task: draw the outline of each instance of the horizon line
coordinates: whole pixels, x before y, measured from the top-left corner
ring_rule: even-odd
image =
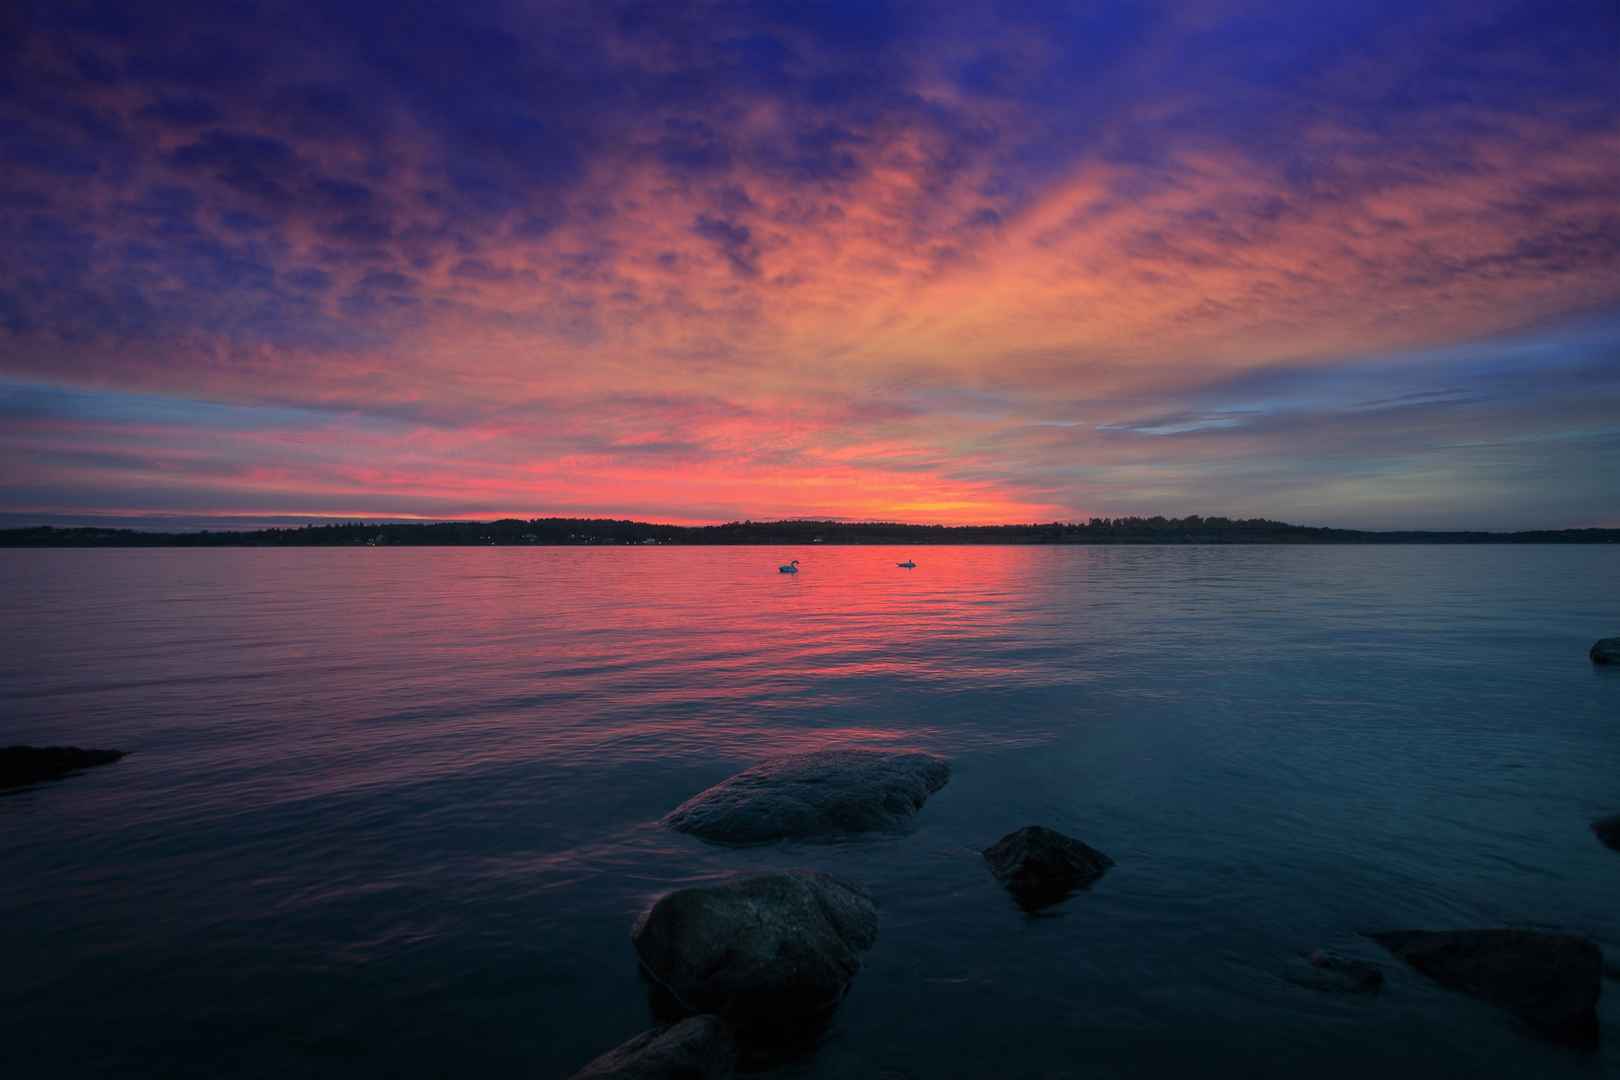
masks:
[[[145,534],[246,533],[344,527],[427,527],[451,525],[495,525],[505,522],[529,523],[556,522],[605,523],[680,530],[716,529],[734,526],[768,526],[891,527],[949,530],[1087,528],[1093,523],[1218,521],[1233,525],[1264,523],[1294,529],[1360,533],[1509,535],[1590,531],[1615,531],[1616,525],[1550,525],[1531,528],[1374,528],[1300,523],[1266,516],[1234,517],[1218,514],[1090,515],[1086,518],[966,523],[949,523],[873,518],[804,517],[719,519],[704,521],[663,521],[631,517],[566,515],[475,517],[445,517],[313,515],[222,515],[164,520],[168,515],[40,515],[70,520],[9,524],[3,519],[24,517],[14,513],[0,513],[0,533],[46,530],[97,529]]]

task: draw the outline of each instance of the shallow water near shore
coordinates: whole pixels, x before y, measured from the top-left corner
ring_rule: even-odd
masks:
[[[0,1041],[8,1076],[563,1076],[649,1025],[648,1001],[627,936],[632,920],[660,891],[742,870],[811,866],[864,882],[881,906],[881,936],[821,1045],[774,1075],[804,1077],[1323,1075],[1620,1075],[1620,983],[1605,982],[1602,1048],[1585,1054],[1535,1039],[1509,1014],[1426,983],[1358,936],[1361,930],[1516,925],[1584,932],[1620,961],[1620,856],[1597,843],[1588,822],[1620,809],[1620,674],[1588,663],[1587,646],[1620,630],[1620,558],[1613,547],[1346,547],[81,550],[0,552],[0,742],[121,747],[131,757],[68,779],[0,795]],[[775,753],[829,745],[919,748],[950,757],[954,774],[905,834],[730,850],[661,828],[658,817],[697,791]],[[1118,861],[1092,890],[1031,918],[992,880],[977,850],[1031,822],[1070,832]],[[1335,997],[1287,981],[1289,958],[1322,945],[1387,964],[1380,995]]]

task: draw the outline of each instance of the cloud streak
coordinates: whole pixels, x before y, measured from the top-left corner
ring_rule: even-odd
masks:
[[[1513,4],[1327,5],[1304,21],[1293,6],[1123,5],[1092,13],[963,5],[946,15],[905,4],[779,5],[232,8],[81,4],[25,6],[0,87],[0,350],[7,456],[0,510],[9,513],[468,515],[598,513],[687,521],[808,515],[973,521],[1201,511],[1395,527],[1613,523],[1619,516],[1620,120],[1620,18],[1609,4],[1562,5],[1557,17]]]

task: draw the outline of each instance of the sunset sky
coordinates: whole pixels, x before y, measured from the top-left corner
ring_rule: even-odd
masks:
[[[340,518],[608,516],[679,522],[808,517],[985,523],[1196,512],[1375,528],[1620,526],[1620,4],[1598,2],[1018,4],[475,3],[24,3],[0,6],[0,523],[249,524]]]

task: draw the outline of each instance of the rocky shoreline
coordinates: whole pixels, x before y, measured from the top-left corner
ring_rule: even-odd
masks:
[[[635,922],[629,934],[659,1024],[589,1062],[575,1079],[725,1077],[810,1052],[829,1026],[879,936],[880,906],[860,883],[814,867],[764,873],[739,873],[710,884],[678,889],[657,897]],[[833,748],[775,758],[744,770],[687,799],[661,820],[666,827],[719,847],[846,839],[874,833],[903,834],[951,778],[951,763],[931,753]],[[1527,1033],[1581,1050],[1593,1050],[1601,1039],[1597,1008],[1604,980],[1617,977],[1596,943],[1577,933],[1508,927],[1376,930],[1362,935],[1407,967],[1444,988],[1479,999],[1517,1018]],[[985,867],[1022,911],[1034,915],[1097,886],[1116,865],[1115,859],[1081,840],[1033,823],[1011,831],[979,852]],[[1376,996],[1390,987],[1382,964],[1332,949],[1318,948],[1279,964],[1279,976],[1305,989]],[[119,760],[123,750],[19,746],[0,747],[0,789],[33,785]],[[1620,852],[1620,813],[1592,820],[1591,829],[1601,844]],[[1620,662],[1620,637],[1595,642],[1589,655],[1595,666]]]
[[[714,884],[676,890],[657,898],[630,930],[638,961],[668,1024],[640,1033],[575,1073],[575,1080],[718,1078],[810,1051],[830,1023],[878,936],[879,909],[862,885],[819,870],[801,869],[738,875]],[[691,798],[662,820],[667,827],[727,846],[902,831],[950,779],[950,764],[932,755],[832,748],[757,764]],[[1365,936],[1414,970],[1440,985],[1496,1005],[1518,1018],[1533,1035],[1588,1050],[1599,1040],[1596,1006],[1606,969],[1599,948],[1583,936],[1509,928],[1376,931]],[[1116,865],[1113,858],[1075,838],[1038,824],[1010,832],[981,852],[984,864],[1020,908],[1031,915],[1093,887]],[[1282,978],[1315,991],[1372,995],[1386,989],[1385,969],[1373,961],[1317,948],[1281,969]],[[1620,847],[1619,815],[1593,824],[1603,842]]]

